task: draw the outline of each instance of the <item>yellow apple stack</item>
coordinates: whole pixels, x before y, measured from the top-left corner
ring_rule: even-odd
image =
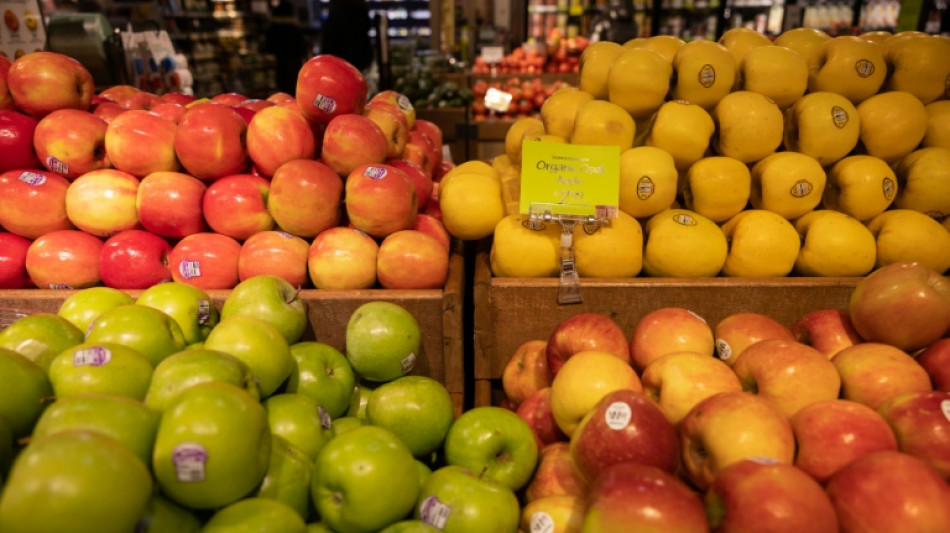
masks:
[[[495,276],[555,276],[551,236],[519,225],[518,198],[522,144],[528,140],[619,146],[621,150],[619,210],[626,215],[602,229],[617,226],[596,244],[576,249],[578,264],[599,262],[599,270],[579,269],[581,276],[813,276],[864,276],[874,268],[900,261],[918,261],[942,273],[950,269],[950,126],[947,85],[950,74],[950,40],[918,32],[832,37],[816,29],[797,28],[785,32],[772,41],[749,29],[731,29],[717,41],[684,41],[668,36],[638,38],[625,43],[595,42],[582,55],[578,86],[559,89],[544,102],[539,118],[520,118],[512,124],[505,139],[505,152],[490,163],[501,181],[506,217],[493,233],[492,264]],[[614,256],[601,250],[633,249],[641,258]]]

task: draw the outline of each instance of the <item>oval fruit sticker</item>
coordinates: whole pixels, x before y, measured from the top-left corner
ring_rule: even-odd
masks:
[[[865,78],[869,77],[874,74],[876,69],[874,63],[869,60],[865,59],[861,59],[856,62],[855,67],[857,73],[861,78]]]
[[[708,64],[704,64],[699,71],[698,76],[698,80],[701,85],[705,88],[710,88],[715,82],[716,78],[716,74],[715,69],[712,65]]]

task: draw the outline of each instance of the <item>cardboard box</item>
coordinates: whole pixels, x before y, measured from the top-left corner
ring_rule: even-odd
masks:
[[[665,307],[680,307],[692,310],[713,326],[728,315],[739,312],[756,312],[765,314],[789,326],[802,315],[813,310],[828,308],[846,309],[850,295],[860,278],[811,278],[797,277],[758,279],[724,277],[693,279],[668,278],[580,279],[582,304],[558,304],[558,278],[528,279],[492,277],[487,250],[481,250],[475,259],[473,296],[474,304],[474,405],[486,405],[498,400],[501,375],[510,357],[522,343],[533,339],[546,340],[559,322],[575,314],[590,312],[605,314],[616,320],[630,337],[639,319],[651,311]]]

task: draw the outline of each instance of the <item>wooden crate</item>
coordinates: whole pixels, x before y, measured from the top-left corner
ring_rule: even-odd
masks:
[[[756,312],[765,314],[789,326],[808,311],[827,308],[846,309],[850,295],[860,278],[788,278],[746,279],[725,277],[693,279],[668,278],[580,279],[582,304],[558,304],[558,278],[529,279],[492,277],[487,251],[483,249],[476,256],[473,269],[474,330],[474,404],[486,405],[497,399],[502,372],[509,358],[522,343],[533,339],[546,340],[559,322],[575,314],[589,312],[605,314],[617,321],[629,337],[640,318],[652,311],[664,307],[680,307],[692,310],[712,325],[731,314],[739,312]]]

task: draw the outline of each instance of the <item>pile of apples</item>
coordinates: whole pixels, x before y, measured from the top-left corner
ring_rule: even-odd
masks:
[[[441,223],[437,202],[431,202],[441,176],[455,165],[442,159],[442,133],[434,123],[417,119],[410,100],[396,91],[382,91],[368,98],[366,79],[345,60],[327,55],[313,57],[300,69],[296,94],[276,93],[262,101],[231,92],[200,99],[174,92],[158,96],[127,85],[112,86],[95,95],[92,77],[81,63],[63,54],[37,51],[11,62],[0,60],[0,242],[0,288],[84,288],[97,285],[135,290],[169,280],[184,281],[205,289],[228,289],[257,274],[275,274],[300,288],[337,289],[434,289],[443,287],[448,273],[450,238]]]
[[[483,121],[491,117],[501,119],[514,119],[532,116],[537,116],[544,102],[559,89],[570,86],[569,82],[562,80],[556,80],[546,85],[539,76],[529,79],[521,79],[517,77],[511,77],[504,81],[491,81],[483,79],[477,79],[473,85],[474,100],[471,105],[472,115],[472,121]],[[511,104],[506,113],[499,113],[488,108],[485,102],[485,96],[489,89],[493,89],[507,93],[511,95]]]
[[[713,325],[684,307],[662,307],[643,316],[629,335],[609,316],[597,313],[578,313],[558,323],[547,339],[526,340],[512,356],[502,374],[503,405],[515,411],[533,429],[541,456],[534,475],[523,492],[522,531],[534,531],[537,524],[554,524],[548,531],[613,533],[634,531],[719,532],[779,531],[900,533],[910,531],[950,531],[950,281],[920,263],[895,263],[875,271],[856,285],[847,308],[810,311],[789,327],[761,313],[735,312]]]
[[[480,199],[506,214],[485,222],[479,238],[494,236],[493,274],[502,277],[557,277],[561,234],[554,223],[541,232],[522,225],[518,205],[522,146],[527,139],[575,145],[617,146],[620,151],[618,216],[591,235],[578,227],[574,237],[578,274],[587,277],[695,277],[864,276],[874,268],[899,261],[921,261],[942,273],[950,269],[950,110],[946,82],[950,73],[950,39],[916,32],[831,37],[817,30],[801,28],[786,31],[772,41],[750,29],[731,29],[717,41],[698,40],[685,43],[671,35],[640,38],[625,43],[595,42],[582,55],[578,87],[560,89],[544,102],[539,117],[518,118],[507,131],[504,154],[489,162],[499,179],[498,195]]]
[[[575,74],[579,71],[582,53],[590,45],[590,41],[584,36],[566,37],[560,29],[555,28],[550,31],[544,41],[542,49],[535,45],[515,47],[495,65],[486,62],[482,56],[476,57],[473,63],[472,74],[509,74],[535,74],[548,73]]]

